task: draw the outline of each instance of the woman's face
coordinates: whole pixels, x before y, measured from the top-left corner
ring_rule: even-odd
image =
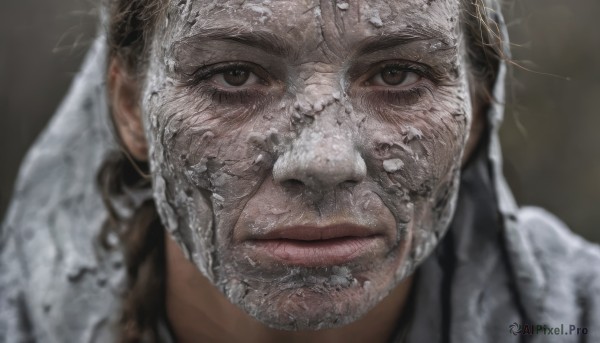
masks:
[[[404,279],[431,252],[449,225],[457,194],[461,160],[472,117],[463,47],[459,27],[459,2],[455,0],[355,1],[221,1],[172,1],[155,34],[142,96],[142,108],[150,153],[156,203],[165,226],[201,272],[233,302],[266,325],[283,329],[317,329],[344,325],[362,316]]]

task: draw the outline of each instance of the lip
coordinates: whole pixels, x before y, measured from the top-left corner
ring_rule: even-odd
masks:
[[[256,257],[274,260],[285,264],[310,267],[338,265],[347,263],[378,249],[384,242],[383,235],[375,230],[368,227],[348,223],[324,226],[296,226],[279,228],[265,234],[250,237],[247,242]]]

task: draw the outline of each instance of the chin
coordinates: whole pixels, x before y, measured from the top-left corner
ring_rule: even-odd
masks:
[[[232,277],[221,283],[221,289],[230,301],[251,316],[270,328],[289,331],[311,331],[336,328],[350,324],[360,319],[378,304],[412,272],[411,262],[407,257],[406,244],[400,244],[398,248],[383,259],[377,259],[340,266],[318,267],[303,267],[279,265],[264,269],[260,268],[246,269],[250,267],[240,263],[241,269],[247,271],[243,277]]]
[[[380,297],[377,290],[366,287],[355,279],[349,285],[337,286],[330,284],[297,285],[287,288],[280,285],[267,287],[275,289],[257,290],[250,291],[238,305],[247,313],[267,326],[278,330],[297,331],[309,331],[333,328],[342,326],[352,323],[364,315],[378,303]]]

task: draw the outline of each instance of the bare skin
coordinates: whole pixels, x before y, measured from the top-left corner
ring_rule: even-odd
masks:
[[[245,341],[282,338],[348,340],[364,333],[372,341],[386,341],[396,325],[410,288],[412,271],[428,256],[447,229],[453,213],[465,147],[472,148],[481,126],[474,126],[465,58],[459,30],[459,5],[457,1],[378,1],[354,3],[303,1],[221,1],[218,5],[201,2],[173,2],[155,36],[144,85],[137,85],[124,77],[116,61],[111,69],[112,102],[120,133],[133,156],[151,161],[156,203],[163,222],[177,245],[168,243],[168,316],[177,337],[184,342],[206,337],[241,338],[234,335],[241,325]],[[141,89],[138,106],[131,105],[135,88]],[[142,120],[145,128],[145,139],[139,136]],[[211,317],[215,322],[198,319]]]

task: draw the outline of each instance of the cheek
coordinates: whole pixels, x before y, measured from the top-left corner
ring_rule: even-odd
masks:
[[[158,210],[165,226],[181,247],[188,258],[196,264],[204,275],[213,281],[213,256],[218,248],[214,244],[225,239],[244,205],[266,176],[271,156],[268,150],[270,135],[256,136],[251,126],[237,125],[227,118],[244,114],[245,109],[235,111],[215,110],[211,101],[188,95],[183,96],[175,91],[165,92],[155,94],[157,106],[146,106],[147,126],[150,145],[150,158],[154,181],[154,194]]]
[[[410,196],[430,197],[436,186],[447,179],[448,175],[456,169],[459,164],[463,151],[467,128],[465,115],[456,115],[454,111],[450,111],[439,108],[433,108],[418,115],[407,115],[400,123],[392,125],[388,123],[375,125],[379,128],[374,130],[365,145],[370,147],[369,162],[372,171],[382,183],[388,191],[398,194]]]
[[[365,153],[369,171],[375,181],[379,183],[384,193],[382,198],[395,215],[400,223],[404,223],[411,234],[411,260],[416,263],[429,254],[449,224],[454,208],[454,200],[457,195],[461,161],[468,129],[468,117],[470,109],[467,102],[458,102],[438,97],[437,104],[400,112],[390,110],[384,114],[386,118],[394,117],[399,119],[392,121],[373,120],[366,122],[363,146],[368,147]]]
[[[220,108],[214,105],[210,99],[199,99],[191,94],[178,95],[170,96],[176,100],[165,102],[156,112],[155,145],[159,145],[164,148],[163,154],[166,162],[176,168],[194,186],[212,191],[216,191],[223,183],[216,174],[220,171],[232,177],[247,179],[261,168],[260,148],[255,144],[248,144],[253,136],[252,129],[242,124],[238,124],[233,118],[237,118],[245,116],[249,110],[243,107],[231,108]]]
[[[248,200],[268,175],[279,138],[276,130],[270,128],[270,123],[262,120],[244,121],[235,119],[251,115],[256,118],[258,109],[241,106],[217,106],[209,99],[199,99],[191,94],[181,94],[174,92],[167,98],[176,100],[166,100],[153,113],[155,119],[153,157],[156,167],[155,172],[164,175],[168,184],[176,185],[187,194],[196,194],[210,200],[217,223],[217,229],[222,231],[220,227],[230,227]],[[182,213],[179,217],[190,217],[195,209],[191,208],[190,213]]]

